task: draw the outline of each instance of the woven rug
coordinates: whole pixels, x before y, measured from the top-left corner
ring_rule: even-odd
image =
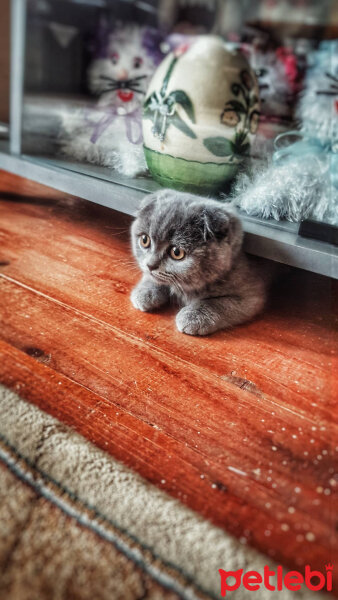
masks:
[[[8,600],[140,600],[221,598],[218,568],[263,571],[266,558],[251,550],[150,484],[64,425],[0,385],[0,598]],[[241,588],[226,596],[236,600],[275,598],[272,593],[264,589],[254,592]],[[277,593],[279,600],[321,598],[318,594],[285,591]]]

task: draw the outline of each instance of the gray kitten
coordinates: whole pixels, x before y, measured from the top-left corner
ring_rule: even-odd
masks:
[[[178,331],[192,335],[207,335],[220,329],[232,327],[250,319],[262,310],[266,299],[266,284],[256,265],[251,263],[241,249],[243,233],[239,219],[224,206],[218,202],[171,190],[163,190],[147,196],[142,202],[140,209],[131,229],[133,252],[144,275],[131,294],[131,300],[136,309],[149,312],[167,303],[173,295],[182,307],[176,317]]]

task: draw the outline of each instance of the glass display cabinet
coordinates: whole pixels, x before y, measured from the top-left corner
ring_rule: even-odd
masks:
[[[5,128],[0,128],[0,167],[69,193],[129,214],[134,214],[142,197],[169,180],[175,188],[180,172],[194,180],[193,191],[235,204],[242,217],[245,233],[245,248],[248,252],[338,279],[338,5],[334,0],[12,0],[11,29],[11,115],[8,139]],[[209,130],[209,123],[198,120],[202,114],[211,120],[217,110],[217,127],[212,135],[203,133]],[[225,173],[223,185],[208,188],[214,172]],[[228,58],[220,58],[211,43],[221,39]],[[168,139],[176,150],[162,158]],[[237,79],[225,84],[233,70],[238,70]],[[232,96],[227,97],[222,88],[231,90]],[[222,67],[228,59],[227,70]]]

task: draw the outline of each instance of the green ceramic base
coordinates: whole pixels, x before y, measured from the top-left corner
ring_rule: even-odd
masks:
[[[154,179],[159,182],[162,186],[174,188],[183,191],[188,191],[199,194],[207,194],[214,193],[221,190],[236,174],[238,170],[238,164],[230,164],[204,163],[196,161],[190,161],[164,154],[159,153],[148,148],[144,147],[145,156],[148,167]]]

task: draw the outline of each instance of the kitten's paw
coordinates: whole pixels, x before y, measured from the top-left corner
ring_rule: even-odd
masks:
[[[216,330],[215,324],[210,318],[203,310],[198,308],[194,308],[187,306],[180,310],[176,317],[176,324],[179,331],[186,334],[191,335],[208,335]]]
[[[150,287],[137,287],[132,290],[131,295],[131,301],[134,307],[139,310],[146,312],[151,311],[161,306],[165,303],[167,299],[163,292],[162,288]]]

